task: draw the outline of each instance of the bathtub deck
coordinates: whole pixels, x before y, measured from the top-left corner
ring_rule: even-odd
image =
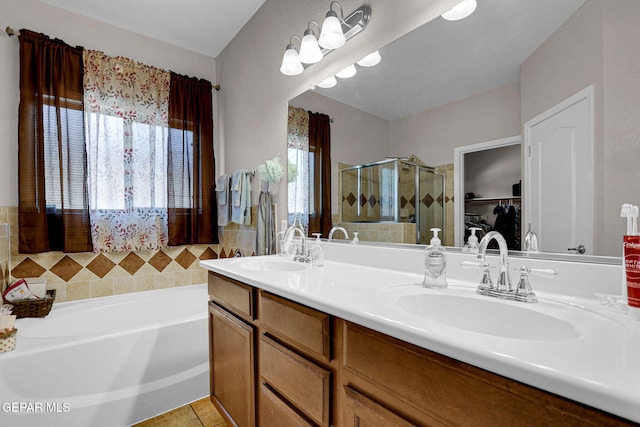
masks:
[[[207,397],[169,412],[140,423],[134,425],[134,427],[166,427],[170,426],[193,427],[226,427],[228,426]]]

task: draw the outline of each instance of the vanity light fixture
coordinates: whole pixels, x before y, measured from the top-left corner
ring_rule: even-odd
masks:
[[[327,49],[335,49],[343,46],[346,41],[345,35],[344,35],[341,22],[344,22],[343,11],[341,5],[336,1],[332,1],[322,26],[320,37],[318,41],[320,46]],[[340,21],[336,12],[332,10],[333,4],[337,5],[340,10]]]
[[[365,67],[369,67],[377,65],[381,60],[381,56],[378,50],[376,50],[376,51],[366,56],[357,62],[358,65]]]
[[[451,21],[461,20],[467,17],[472,14],[475,10],[477,6],[477,0],[463,0],[455,6],[446,12],[441,15],[444,19]]]
[[[331,76],[317,84],[318,87],[325,88],[331,88],[337,85],[337,81],[335,77],[336,76]]]
[[[371,17],[371,8],[367,4],[363,5],[345,18],[343,18],[343,10],[341,5],[336,1],[331,1],[329,10],[323,23],[322,30],[316,21],[309,21],[307,28],[304,32],[300,45],[298,56],[299,61],[304,65],[309,65],[320,61],[328,53],[344,44],[341,40],[340,33],[343,35],[345,42],[365,29]],[[291,42],[285,47],[285,52],[280,70],[284,75],[297,75],[301,73],[298,67],[293,65],[295,56],[294,53],[295,47],[290,50]],[[321,42],[319,45],[316,37],[316,33],[310,28],[312,23],[316,24],[320,36]],[[340,10],[340,18],[333,8],[335,3]],[[340,28],[339,33],[335,27],[336,20]]]
[[[336,77],[344,79],[353,77],[357,72],[355,65],[351,64],[343,69],[335,75]]]
[[[296,38],[300,43],[300,38],[294,35],[290,38],[290,42],[287,46],[284,53],[282,62],[280,70],[282,74],[292,76],[301,74],[305,70],[299,58],[298,52],[293,44],[293,39]]]
[[[319,62],[323,57],[323,55],[318,44],[315,34],[310,27],[312,23],[319,27],[316,21],[311,20],[313,21],[309,21],[308,26],[301,41],[301,45],[300,49],[299,58],[301,62],[307,64],[311,64]]]

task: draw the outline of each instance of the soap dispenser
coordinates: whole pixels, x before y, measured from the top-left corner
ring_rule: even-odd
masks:
[[[441,241],[437,234],[442,230],[438,228],[431,228],[433,235],[429,245],[425,248],[425,270],[423,282],[423,287],[428,288],[447,288],[446,275],[446,249],[441,245]]]
[[[322,233],[312,233],[316,238],[315,242],[309,246],[309,259],[312,265],[313,266],[320,267],[324,265],[324,254],[322,244],[320,238]]]
[[[471,233],[467,240],[467,242],[462,249],[463,252],[472,253],[477,253],[479,248],[478,243],[478,239],[475,232],[480,230],[480,228],[474,227],[470,227],[470,229]]]

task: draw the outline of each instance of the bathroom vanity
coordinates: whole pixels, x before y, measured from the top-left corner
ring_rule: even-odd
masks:
[[[232,426],[343,426],[484,425],[632,425],[640,419],[640,397],[624,394],[637,389],[639,370],[622,372],[631,363],[622,361],[634,351],[631,342],[640,328],[622,314],[595,332],[603,317],[602,312],[563,316],[564,305],[578,304],[585,310],[592,310],[579,295],[547,295],[541,282],[539,307],[521,309],[518,302],[493,301],[489,298],[474,295],[472,278],[480,273],[456,269],[464,254],[450,254],[451,274],[450,289],[431,292],[421,287],[420,263],[422,251],[411,249],[392,249],[325,243],[325,266],[311,267],[276,256],[201,261],[201,266],[209,270],[209,330],[212,401]],[[489,330],[476,307],[502,315],[496,330]],[[619,339],[630,341],[618,344],[630,353],[611,356]],[[511,315],[542,325],[543,331],[526,325]],[[375,258],[377,267],[366,264]],[[622,366],[599,366],[616,362]],[[416,310],[427,306],[425,314]],[[500,324],[515,324],[511,329]],[[436,301],[440,310],[428,301]],[[460,320],[472,316],[472,322]]]

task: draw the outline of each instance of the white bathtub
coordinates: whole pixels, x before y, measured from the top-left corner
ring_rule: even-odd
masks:
[[[98,426],[113,427],[130,425],[209,395],[208,341],[207,336],[207,287],[204,284],[55,304],[49,315],[42,319],[26,318],[17,320],[17,345],[14,351],[0,354],[0,423],[1,427],[56,426]]]

